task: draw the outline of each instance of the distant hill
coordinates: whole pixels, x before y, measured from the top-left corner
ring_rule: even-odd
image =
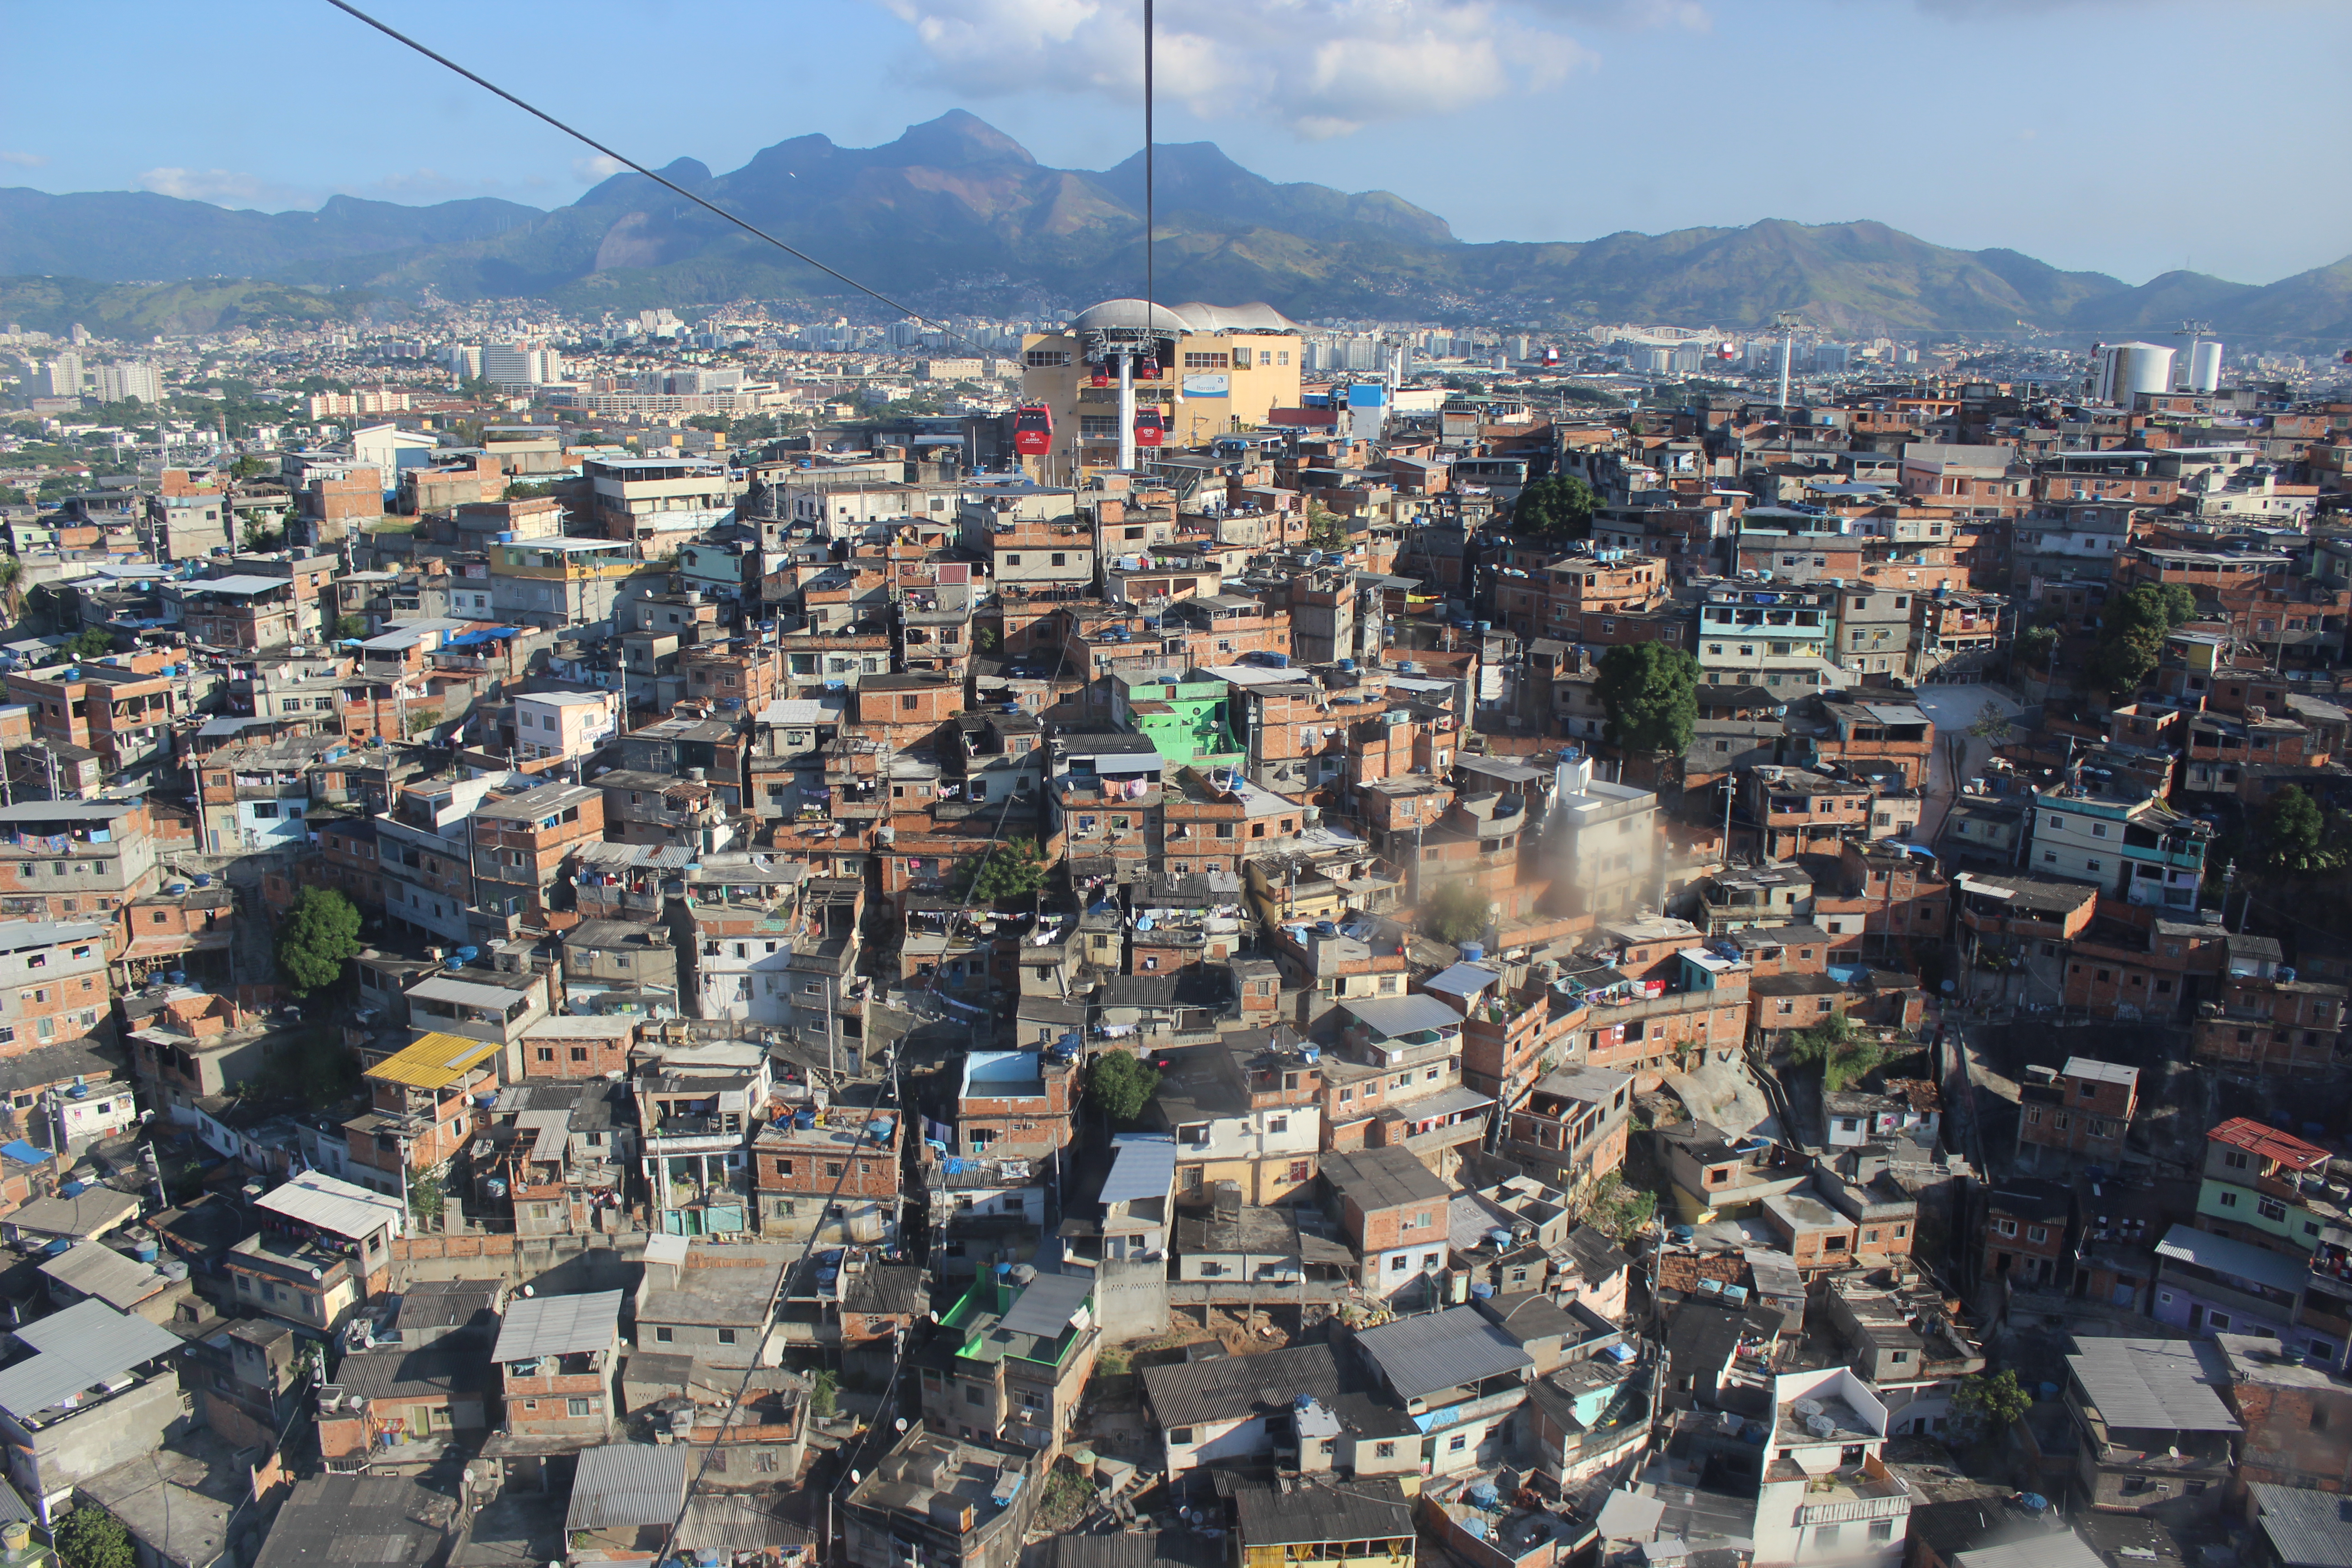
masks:
[[[1833,332],[1994,332],[2029,326],[2105,336],[2168,331],[2187,315],[2210,320],[2224,336],[2352,338],[2352,259],[2262,289],[2179,271],[2135,288],[2101,274],[2063,271],[2011,250],[1956,251],[1870,221],[1810,226],[1780,221],[1557,243],[1463,243],[1443,219],[1392,195],[1265,180],[1205,142],[1157,148],[1157,291],[1164,300],[1267,301],[1298,319],[1357,316],[1550,325],[1613,319],[1760,330],[1785,308]],[[0,272],[116,282],[211,276],[414,298],[427,287],[452,300],[531,296],[585,311],[752,300],[840,300],[843,287],[636,174],[619,174],[551,213],[487,198],[413,208],[337,196],[316,213],[257,214],[142,194],[0,192]],[[682,158],[664,176],[872,285],[924,310],[1031,314],[1143,291],[1141,154],[1098,173],[1046,167],[1003,132],[959,110],[873,148],[845,148],[818,134],[785,140],[726,174]],[[310,309],[294,295],[257,293],[223,310]],[[131,313],[192,321],[210,306],[184,298]]]

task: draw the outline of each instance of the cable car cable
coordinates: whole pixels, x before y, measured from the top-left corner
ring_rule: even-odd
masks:
[[[354,6],[346,0],[327,0],[328,4],[509,102],[543,122],[766,243],[929,328],[985,353],[979,344],[940,322],[805,253],[780,238],[618,152]]]

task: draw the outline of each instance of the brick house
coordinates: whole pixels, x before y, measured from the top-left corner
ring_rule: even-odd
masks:
[[[761,1128],[750,1151],[758,1226],[763,1236],[793,1240],[896,1244],[904,1118],[878,1104],[869,1092],[864,1103],[842,1103],[777,1117]]]
[[[1316,1188],[1323,1208],[1335,1220],[1358,1259],[1358,1284],[1381,1297],[1408,1284],[1418,1287],[1424,1272],[1444,1267],[1447,1258],[1449,1187],[1406,1148],[1383,1147],[1325,1155]]]
[[[505,1464],[505,1481],[539,1479],[543,1458],[599,1442],[610,1434],[616,1416],[614,1387],[624,1292],[612,1290],[587,1294],[545,1295],[509,1300],[502,1313],[492,1354],[504,1429],[496,1444],[485,1447],[484,1458]]]
[[[2040,1066],[2028,1067],[2029,1079],[2021,1085],[2021,1106],[2017,1159],[2032,1170],[2078,1160],[2116,1168],[2119,1166],[2126,1131],[2137,1107],[2137,1069],[2084,1058],[2070,1058],[2061,1072]]]
[[[1996,1186],[1986,1198],[1979,1273],[1988,1279],[2004,1279],[2018,1286],[2056,1289],[2064,1283],[2071,1198],[2068,1189],[2054,1182],[2023,1178]]]

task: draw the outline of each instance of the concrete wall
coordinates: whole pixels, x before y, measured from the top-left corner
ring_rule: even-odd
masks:
[[[1106,1341],[1114,1342],[1163,1333],[1169,1326],[1170,1313],[1165,1261],[1108,1260],[1099,1265],[1096,1310]]]
[[[162,1441],[187,1428],[177,1378],[165,1374],[34,1434],[33,1447],[8,1447],[8,1475],[45,1524],[54,1522],[50,1504],[67,1508],[74,1484],[153,1452]]]

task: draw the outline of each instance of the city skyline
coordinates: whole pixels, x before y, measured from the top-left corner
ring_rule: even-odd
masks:
[[[2286,204],[2258,226],[2216,222],[2245,178],[2243,136],[2168,136],[2156,159],[2115,152],[2131,113],[2265,126],[2289,142],[2334,130],[2320,70],[2352,37],[2352,16],[2299,0],[2242,6],[2220,30],[2170,0],[2133,7],[2095,0],[2031,9],[2004,0],[1800,0],[1787,5],[1400,0],[1391,5],[1277,5],[1216,34],[1197,6],[1160,6],[1160,141],[1211,141],[1268,178],[1392,192],[1446,218],[1463,239],[1590,239],[1614,232],[1874,219],[1948,247],[2007,249],[2136,283],[2177,267],[2260,285],[2352,254],[2352,223],[2327,203]],[[992,0],[896,0],[885,6],[788,6],[731,17],[718,37],[692,31],[702,13],[589,5],[560,33],[526,16],[407,2],[381,7],[383,18],[653,165],[691,156],[722,172],[796,134],[869,146],[950,108],[970,108],[1055,167],[1108,168],[1141,144],[1126,9],[1076,5],[1044,25]],[[592,153],[324,5],[267,8],[277,49],[341,68],[283,79],[262,101],[228,97],[203,116],[130,107],[90,126],[37,114],[22,100],[0,112],[0,182],[55,192],[135,188],[261,210],[307,210],[335,193],[419,205],[475,195],[559,207],[611,172]],[[670,98],[583,92],[616,41],[673,24],[681,59],[721,45],[731,68],[681,116]],[[111,40],[116,80],[159,87],[205,47],[180,16],[158,8]],[[19,17],[17,58],[37,68],[74,56],[70,18]],[[368,116],[351,114],[352,75],[374,88]],[[1786,118],[1788,155],[1772,156],[1774,116]],[[814,42],[825,68],[802,70]]]

